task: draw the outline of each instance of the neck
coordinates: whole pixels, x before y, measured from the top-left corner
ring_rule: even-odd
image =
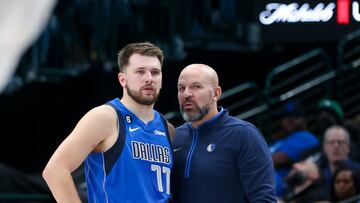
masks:
[[[123,96],[123,97],[121,100],[121,101],[126,108],[127,108],[133,113],[141,120],[146,124],[150,121],[153,120],[154,115],[153,108],[154,104],[150,105],[144,105],[137,102],[128,96]]]

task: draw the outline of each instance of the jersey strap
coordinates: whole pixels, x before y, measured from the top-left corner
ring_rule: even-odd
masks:
[[[171,148],[171,153],[173,150],[173,148],[172,143],[170,137],[170,132],[168,128],[168,123],[164,115],[160,113],[159,114],[160,116],[164,126],[165,126],[167,132],[166,135]]]
[[[109,174],[111,170],[118,158],[119,158],[124,147],[125,140],[126,136],[124,119],[120,110],[118,110],[116,106],[109,102],[106,104],[109,105],[113,107],[117,113],[118,121],[118,129],[119,129],[117,141],[116,141],[115,145],[108,150],[104,153],[105,169],[107,175]]]

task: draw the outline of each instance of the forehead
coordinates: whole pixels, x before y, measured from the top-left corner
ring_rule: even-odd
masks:
[[[190,69],[182,72],[181,73],[179,77],[178,84],[179,85],[185,85],[198,84],[202,84],[204,85],[209,84],[210,80],[205,73],[197,69]]]
[[[344,133],[341,129],[333,129],[327,132],[325,137],[327,141],[328,140],[332,140],[337,139],[345,140],[346,138],[346,137]]]
[[[342,178],[351,179],[352,172],[348,170],[342,170],[344,171],[340,171],[337,176],[336,178],[338,179],[340,178],[344,179]]]
[[[128,68],[131,69],[142,68],[157,69],[161,69],[161,64],[159,60],[156,56],[146,56],[138,54],[133,54],[129,59],[129,63]]]

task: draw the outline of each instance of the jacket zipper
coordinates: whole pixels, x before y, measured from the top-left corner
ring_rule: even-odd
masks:
[[[185,178],[189,178],[190,168],[192,156],[197,142],[198,136],[197,131],[195,128],[193,131],[193,137],[192,142],[187,158],[185,170]]]

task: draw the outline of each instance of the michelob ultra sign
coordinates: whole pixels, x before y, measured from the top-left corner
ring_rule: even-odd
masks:
[[[292,31],[297,32],[301,32],[301,35],[292,35],[292,37],[296,37],[301,40],[303,38],[310,40],[336,40],[345,34],[360,28],[360,0],[344,0],[322,1],[311,0],[303,1],[278,1],[257,1],[256,10],[258,21],[262,26],[262,32],[272,32],[271,37],[275,37],[276,41],[276,32]],[[284,33],[280,34],[286,40],[291,40],[291,36],[283,36]],[[266,38],[267,33],[264,33]]]
[[[355,22],[360,22],[360,16],[359,3],[358,1],[342,0],[337,0],[337,3],[331,2],[326,3],[320,2],[317,3],[312,6],[308,3],[300,3],[296,2],[288,3],[266,3],[264,10],[260,12],[259,16],[259,20],[262,24],[266,25],[270,25],[274,23],[292,23],[323,22],[327,22],[336,16],[337,24],[348,24],[351,17]]]

